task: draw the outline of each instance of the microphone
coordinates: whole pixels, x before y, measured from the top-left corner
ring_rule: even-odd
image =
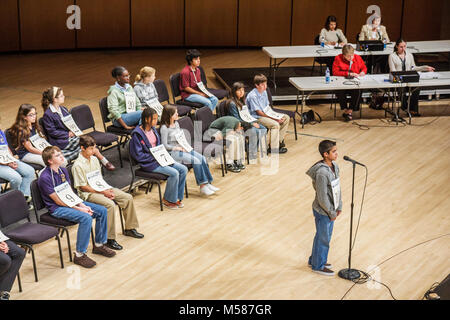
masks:
[[[379,36],[380,40],[382,40],[382,36],[380,32],[380,26],[377,27],[377,32]]]
[[[352,159],[347,156],[345,156],[342,158],[346,161],[352,162],[353,164],[357,164],[362,166],[365,167],[366,167],[365,165],[357,161]]]

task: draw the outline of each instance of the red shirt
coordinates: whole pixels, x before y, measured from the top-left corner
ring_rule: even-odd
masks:
[[[332,69],[332,74],[335,76],[348,76],[349,72],[350,64],[343,56],[343,54],[339,54],[339,55],[335,57]],[[366,73],[367,75],[367,68],[364,62],[360,56],[356,54],[354,54],[353,62],[351,68],[351,72],[358,74],[362,72]]]
[[[196,83],[202,81],[201,76],[200,69],[196,67],[195,75],[195,77],[190,65],[186,65],[180,73],[180,81],[179,88],[181,93],[181,97],[184,99],[190,96],[192,94],[187,92],[184,90],[187,86],[195,90],[200,91]]]

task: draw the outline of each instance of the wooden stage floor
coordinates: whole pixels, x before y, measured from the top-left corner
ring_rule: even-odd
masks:
[[[146,238],[139,240],[121,236],[117,220],[117,241],[125,247],[112,259],[89,254],[98,262],[94,270],[81,269],[69,262],[66,241],[62,241],[66,268],[60,269],[56,240],[35,247],[40,282],[34,283],[31,256],[27,256],[21,270],[23,292],[19,294],[16,282],[11,293],[12,299],[242,299],[391,299],[388,290],[374,282],[358,285],[336,277],[325,277],[312,272],[307,264],[315,229],[311,208],[314,194],[310,179],[304,172],[320,158],[316,147],[324,137],[337,140],[344,206],[342,214],[335,223],[329,256],[336,272],[347,266],[351,189],[351,165],[341,159],[347,155],[367,165],[369,173],[364,205],[352,259],[352,267],[367,271],[376,279],[388,285],[397,299],[420,299],[433,283],[446,277],[450,269],[450,141],[449,100],[421,102],[422,118],[414,118],[412,126],[394,125],[381,118],[384,114],[364,107],[362,120],[355,118],[356,122],[370,126],[367,131],[333,117],[328,105],[313,106],[325,118],[322,123],[299,129],[299,140],[294,139],[292,123],[286,138],[288,153],[280,156],[278,167],[274,161],[271,173],[269,165],[249,165],[243,172],[222,177],[218,165],[211,163],[214,182],[221,190],[210,198],[201,198],[192,173],[188,175],[190,198],[185,200],[185,209],[160,212],[156,190],[145,196],[144,190],[138,190],[135,199],[141,231]],[[40,99],[43,89],[55,85],[63,87],[68,108],[87,102],[93,111],[98,128],[102,127],[97,103],[113,81],[109,71],[116,65],[125,65],[134,76],[141,66],[150,65],[157,69],[157,77],[165,80],[184,66],[184,49],[167,50],[99,51],[44,53],[0,56],[0,65],[3,75],[0,81],[0,128],[4,130],[10,126],[21,103],[35,104],[41,117]],[[214,84],[212,68],[267,66],[266,56],[258,50],[205,50],[201,60],[210,80]],[[358,166],[356,176],[355,227],[358,220],[365,171]],[[72,247],[76,240],[76,228],[71,228]],[[308,65],[311,61],[307,59],[294,62],[300,65]]]

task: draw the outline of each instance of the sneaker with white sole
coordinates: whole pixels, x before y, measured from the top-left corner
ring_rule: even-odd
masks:
[[[163,200],[163,205],[168,208],[174,210],[178,209],[179,208],[177,204],[175,203],[170,202],[164,199]]]
[[[311,270],[314,272],[318,273],[322,275],[329,276],[334,276],[335,274],[335,272],[325,267],[321,270]]]
[[[324,267],[329,268],[327,269],[331,269],[332,268],[332,264],[328,263],[325,263]],[[312,265],[308,263],[308,265],[311,269],[312,267]]]
[[[211,190],[215,192],[216,192],[220,190],[220,188],[216,187],[211,184],[207,184],[207,187]]]
[[[204,187],[200,187],[200,193],[204,195],[209,196],[215,193],[214,191],[210,189],[207,185],[202,186]]]

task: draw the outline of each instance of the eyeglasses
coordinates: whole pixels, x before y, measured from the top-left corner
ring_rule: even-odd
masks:
[[[30,113],[26,116],[31,117],[36,117],[37,115],[37,113]]]

